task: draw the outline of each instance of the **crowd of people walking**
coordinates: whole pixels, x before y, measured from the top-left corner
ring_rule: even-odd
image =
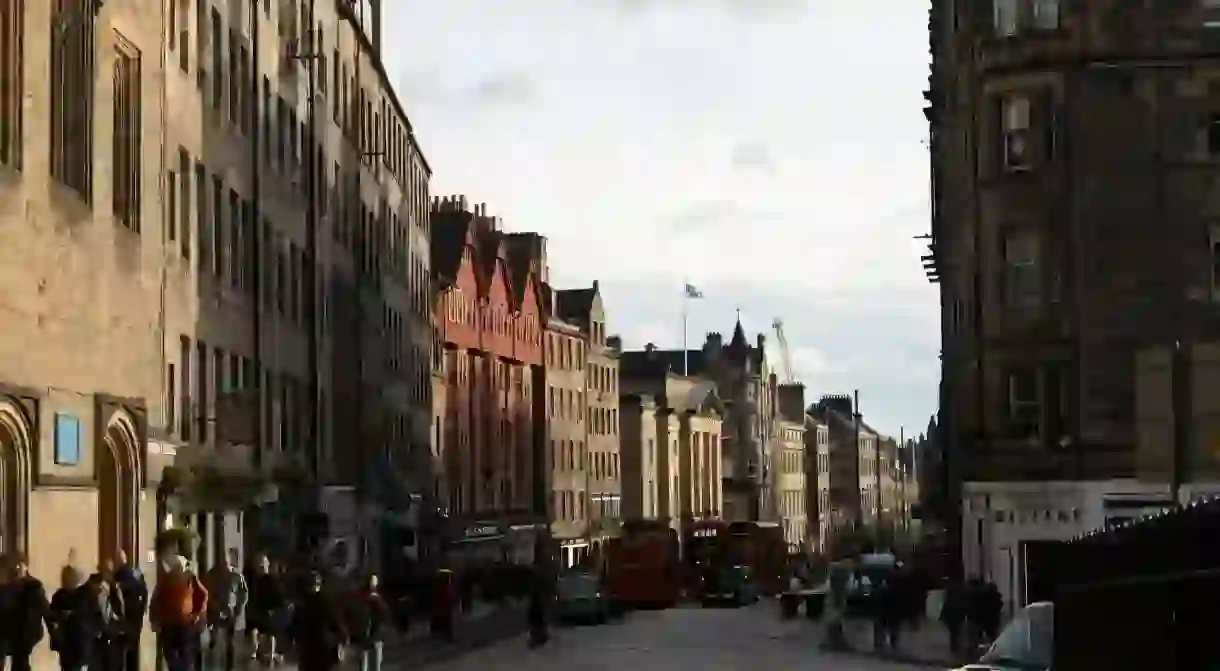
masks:
[[[63,567],[59,586],[48,599],[46,586],[29,572],[27,561],[20,554],[0,558],[0,668],[29,671],[35,648],[46,639],[64,671],[138,671],[145,620],[157,637],[158,649],[168,671],[204,669],[204,657],[210,657],[226,670],[237,668],[239,650],[247,650],[250,658],[274,665],[284,661],[283,647],[297,651],[297,667],[305,671],[334,669],[349,648],[357,651],[361,671],[377,671],[382,665],[384,638],[392,620],[391,609],[380,594],[376,575],[370,575],[359,588],[345,592],[325,591],[322,571],[306,571],[294,581],[286,572],[275,570],[267,558],[260,558],[249,573],[242,573],[232,556],[225,557],[200,577],[182,555],[166,559],[163,572],[151,593],[144,575],[121,553],[113,560],[105,560],[97,572],[87,576],[75,566]]]
[[[995,583],[975,578],[963,583],[950,583],[946,587],[939,618],[947,630],[950,649],[954,656],[960,657],[964,655],[968,657],[982,645],[995,639],[1002,623],[1004,604],[1003,597]]]
[[[144,624],[156,635],[158,653],[168,671],[239,668],[239,662],[257,662],[272,667],[284,663],[286,652],[293,652],[300,671],[332,671],[351,653],[362,671],[379,671],[384,660],[385,643],[391,630],[405,631],[410,622],[407,610],[383,597],[376,574],[369,574],[358,584],[329,572],[306,567],[295,571],[259,556],[245,572],[239,567],[236,553],[221,558],[207,572],[197,573],[185,557],[173,555],[164,559],[152,592],[144,575],[121,553],[88,576],[74,566],[63,567],[59,586],[49,598],[42,582],[30,573],[24,556],[11,555],[0,558],[0,670],[9,662],[13,671],[29,671],[34,651],[46,638],[63,671],[139,671]],[[446,641],[454,637],[456,614],[464,609],[461,583],[452,571],[440,570],[432,582],[423,611],[429,615],[431,634]],[[531,630],[544,640],[550,591],[538,586],[549,581],[539,580],[533,588],[528,617]]]

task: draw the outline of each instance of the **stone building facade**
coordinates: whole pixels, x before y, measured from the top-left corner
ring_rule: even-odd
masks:
[[[615,535],[621,519],[622,500],[621,479],[621,459],[619,437],[619,347],[617,338],[608,335],[606,314],[597,280],[588,288],[555,291],[555,315],[580,329],[587,343],[585,374],[586,429],[588,450],[587,464],[589,487],[588,537],[595,543]]]
[[[815,462],[812,466],[816,468],[815,455],[806,452],[806,435],[805,389],[802,383],[789,382],[776,385],[777,416],[776,429],[777,508],[789,547],[795,551],[806,551],[812,548],[812,539],[817,535],[817,507],[816,503],[817,485],[816,470],[810,478],[811,461]],[[815,498],[811,503],[810,494]]]
[[[773,462],[776,470],[777,510],[786,541],[791,551],[803,551],[809,547],[809,533],[806,494],[806,475],[804,441],[804,424],[782,418],[778,422],[778,439]]]
[[[436,277],[435,316],[441,348],[446,400],[440,433],[445,489],[439,496],[455,521],[471,525],[477,521],[501,522],[546,519],[549,496],[543,464],[547,452],[545,410],[546,379],[544,363],[545,314],[541,300],[544,260],[502,229],[501,220],[488,214],[484,205],[471,206],[463,195],[436,199],[433,212],[433,266]]]
[[[626,440],[624,490],[628,508],[648,518],[669,521],[672,527],[684,534],[692,522],[720,519],[724,509],[723,448],[724,418],[727,410],[714,382],[706,378],[680,375],[670,371],[666,353],[649,344],[644,351],[625,352],[621,361],[622,401],[630,411],[623,420],[623,430],[631,433]]]
[[[845,395],[825,395],[807,411],[814,424],[827,427],[825,449],[818,445],[819,452],[825,454],[825,462],[819,465],[819,488],[825,478],[826,501],[819,501],[819,522],[822,533],[822,542],[831,553],[837,551],[834,541],[837,535],[848,529],[864,529],[875,527],[879,502],[876,474],[873,470],[878,434],[865,423],[862,417],[856,419],[852,397]]]
[[[161,11],[130,0],[95,3],[37,3],[0,1],[0,81],[6,82],[0,97],[0,282],[3,326],[0,340],[0,551],[26,553],[32,573],[53,584],[66,563],[88,571],[121,551],[147,572],[155,572],[152,558],[158,525],[156,490],[164,465],[173,459],[174,446],[159,440],[152,429],[164,423],[161,335],[163,327],[164,235],[160,196],[164,119],[158,112],[165,94],[161,55]],[[38,669],[55,665],[53,654],[42,644],[33,657]],[[74,57],[89,54],[85,68]]]
[[[827,553],[832,530],[832,522],[835,517],[834,509],[831,503],[831,485],[829,425],[815,418],[812,413],[806,413],[805,418],[804,442],[805,458],[807,526],[811,539],[811,549],[820,553]]]
[[[352,558],[377,565],[380,534],[368,521],[379,518],[389,499],[431,491],[428,462],[432,408],[429,369],[431,346],[428,165],[381,62],[378,2],[356,8],[343,3],[261,3],[175,2],[168,24],[167,114],[164,156],[166,381],[173,419],[164,428],[184,448],[182,465],[204,464],[231,470],[293,464],[322,486],[312,503],[329,516],[327,542],[352,549]],[[226,549],[241,546],[233,514],[209,515],[206,504],[195,524],[202,537],[201,560],[210,564]],[[248,546],[278,546],[285,541],[272,533],[293,510],[265,515]],[[233,453],[232,444],[253,448]]]
[[[548,444],[547,454],[553,535],[559,542],[565,565],[571,565],[587,554],[589,546],[590,489],[591,479],[588,423],[590,415],[586,397],[588,342],[579,326],[566,322],[557,316],[563,310],[555,305],[559,297],[553,296],[544,342]]]
[[[662,495],[669,489],[670,473],[661,469],[668,457],[667,423],[671,417],[670,413],[658,412],[657,402],[650,394],[628,393],[629,383],[620,397],[620,448],[623,472],[622,478],[623,512],[624,519],[664,519],[669,517],[661,505]]]
[[[943,387],[939,427],[944,434],[954,509],[968,497],[958,491],[959,482],[983,502],[990,491],[999,506],[1010,490],[1042,487],[1043,497],[1024,496],[1015,518],[1034,518],[1046,510],[1065,511],[1062,520],[1010,529],[984,504],[951,524],[961,535],[964,557],[984,556],[985,577],[1016,585],[1023,539],[1070,537],[1085,530],[1089,516],[1070,512],[1102,507],[1095,496],[1166,495],[1166,482],[1137,483],[1136,353],[1141,348],[1213,340],[1219,331],[1215,176],[1220,140],[1215,112],[1220,71],[1210,62],[1218,10],[1206,3],[1040,3],[996,2],[997,12],[980,4],[936,0],[930,14],[932,65],[928,94],[933,182],[932,264],[942,292]]]
[[[765,354],[765,337],[760,333],[754,346],[747,341],[743,327],[738,320],[731,341],[726,346],[720,333],[709,333],[703,348],[685,351],[652,349],[648,355],[667,371],[705,378],[715,383],[718,396],[726,403],[723,419],[721,476],[722,482],[722,500],[721,517],[727,521],[750,520],[777,521],[774,479],[776,475],[772,466],[778,408],[776,380],[769,372]],[[632,357],[644,357],[645,352],[631,352]]]

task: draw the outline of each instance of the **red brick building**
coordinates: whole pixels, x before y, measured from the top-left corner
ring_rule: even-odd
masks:
[[[440,353],[438,363],[445,407],[438,409],[434,441],[440,469],[437,492],[440,505],[455,520],[505,521],[542,516],[545,512],[537,504],[544,432],[537,431],[533,420],[544,389],[542,363],[541,257],[501,229],[500,219],[487,215],[483,205],[469,206],[464,196],[435,199],[432,214],[432,266],[435,279],[434,316]],[[488,527],[480,522],[481,534]]]

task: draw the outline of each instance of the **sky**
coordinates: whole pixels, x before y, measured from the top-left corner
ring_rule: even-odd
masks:
[[[384,61],[432,169],[432,195],[463,194],[504,219],[505,229],[546,234],[552,284],[564,289],[600,282],[611,332],[622,335],[625,348],[681,347],[684,338],[682,286],[689,281],[705,298],[685,302],[687,343],[697,348],[710,330],[731,336],[737,309],[750,338],[765,333],[770,357],[784,376],[773,321],[782,319],[795,379],[806,384],[808,399],[858,389],[865,421],[887,436],[923,432],[936,406],[939,340],[937,292],[920,267],[925,242],[913,238],[929,231],[927,127],[922,111],[927,74],[927,2],[903,0],[387,0],[383,28]]]

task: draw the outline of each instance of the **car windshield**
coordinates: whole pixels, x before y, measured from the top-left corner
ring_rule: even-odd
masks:
[[[574,573],[563,576],[560,580],[558,587],[560,596],[566,598],[582,598],[596,595],[600,586],[598,579],[594,576],[582,573]]]
[[[1019,611],[1003,630],[992,645],[979,661],[985,663],[1017,669],[1050,669],[1052,662],[1053,634],[1053,605],[1048,603],[1031,604]]]

